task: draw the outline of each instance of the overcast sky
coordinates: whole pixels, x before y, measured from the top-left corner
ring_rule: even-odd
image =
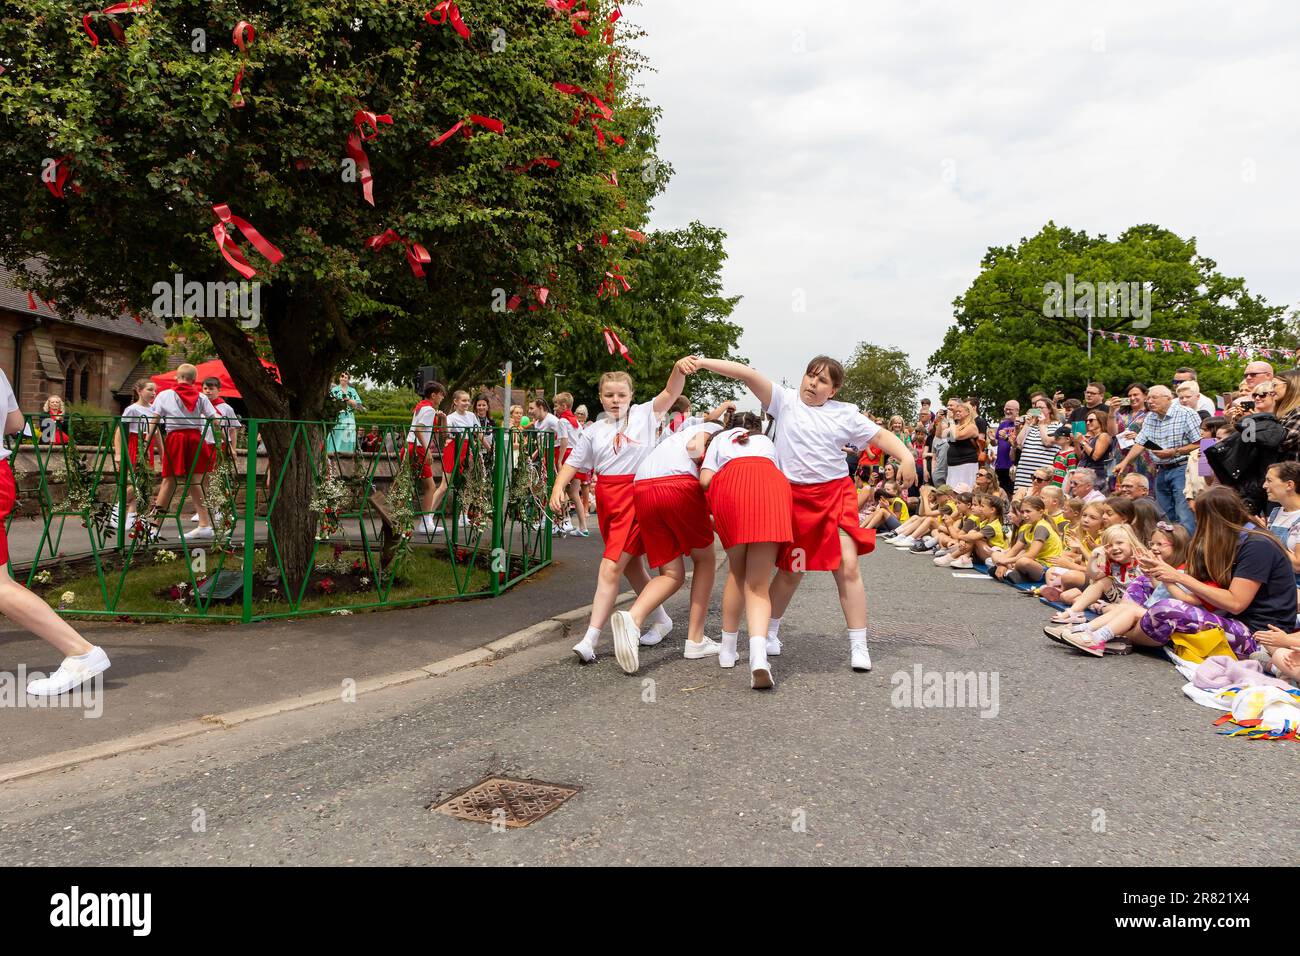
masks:
[[[673,228],[697,219],[728,232],[725,290],[745,296],[732,318],[746,329],[739,350],[766,374],[796,380],[807,358],[822,351],[846,359],[859,339],[901,347],[921,369],[951,322],[951,301],[970,284],[985,249],[1036,233],[1046,221],[1114,236],[1133,223],[1152,222],[1198,240],[1198,250],[1273,303],[1300,304],[1300,109],[1300,5],[1240,2],[1213,4],[1142,2],[929,3],[826,0],[815,5],[769,0],[649,0],[624,9],[626,19],[649,32],[639,43],[655,70],[642,78],[647,97],[662,108],[660,153],[676,170],[651,219],[656,228]],[[807,312],[793,310],[801,290]]]

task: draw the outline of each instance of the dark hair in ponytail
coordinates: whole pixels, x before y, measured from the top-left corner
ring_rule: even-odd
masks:
[[[738,412],[731,410],[724,414],[723,431],[738,428],[745,428],[749,434],[742,436],[738,436],[735,440],[735,444],[746,445],[750,435],[761,434],[763,430],[763,422],[759,416],[750,412]]]

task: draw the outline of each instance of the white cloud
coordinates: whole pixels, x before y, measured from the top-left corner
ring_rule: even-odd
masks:
[[[660,150],[677,171],[651,220],[656,227],[676,227],[694,219],[728,230],[727,291],[745,296],[734,316],[746,329],[740,348],[765,373],[793,378],[816,352],[846,356],[859,339],[902,347],[921,368],[951,322],[951,302],[973,279],[985,249],[1034,234],[1047,221],[1113,236],[1136,223],[1153,222],[1197,239],[1199,250],[1274,303],[1300,303],[1295,234],[1300,207],[1294,172],[1300,143],[1295,91],[1300,89],[1300,8],[1249,2],[1214,8],[1168,2],[1075,4],[1052,0],[1031,5],[825,2],[814,8],[769,0],[650,0],[624,11],[630,23],[649,32],[638,44],[656,70],[642,80],[648,98],[663,108]],[[807,291],[808,313],[791,312],[795,289]]]

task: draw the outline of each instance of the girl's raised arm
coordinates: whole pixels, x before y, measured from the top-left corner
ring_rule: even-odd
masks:
[[[678,360],[663,391],[658,394],[653,401],[652,410],[657,417],[665,413],[681,394],[685,383],[686,376],[695,372],[698,368],[698,360],[693,357],[686,357]]]
[[[699,369],[711,371],[724,376],[740,380],[758,399],[763,409],[767,409],[770,403],[774,384],[770,379],[746,365],[725,360],[705,358],[696,359]]]

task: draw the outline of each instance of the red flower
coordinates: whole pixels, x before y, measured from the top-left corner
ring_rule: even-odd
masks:
[[[318,590],[325,594],[333,593],[336,588],[335,582],[330,578],[325,578],[318,583],[317,586]]]

